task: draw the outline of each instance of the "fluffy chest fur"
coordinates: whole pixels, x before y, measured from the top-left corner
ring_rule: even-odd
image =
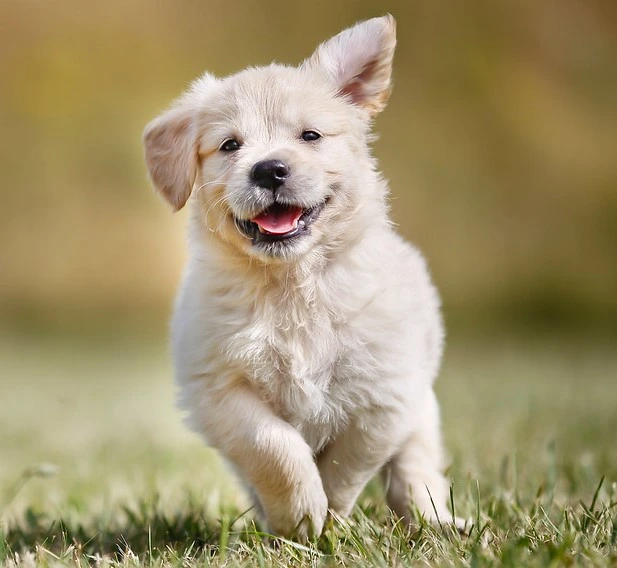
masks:
[[[336,322],[323,304],[318,301],[309,302],[299,290],[278,293],[270,292],[260,295],[246,313],[246,324],[240,326],[224,341],[222,349],[230,365],[239,370],[281,417],[297,426],[304,424],[326,424],[339,421],[343,412],[342,401],[332,399],[336,386],[336,367],[343,348]]]
[[[360,406],[369,402],[371,396],[358,396],[358,390],[369,390],[374,369],[367,357],[360,354],[361,338],[354,335],[352,321],[355,315],[352,308],[343,314],[330,303],[330,295],[321,291],[317,279],[303,287],[292,279],[281,286],[276,283],[259,290],[250,304],[245,307],[244,321],[237,321],[221,343],[221,350],[230,366],[240,372],[253,386],[276,413],[298,429],[316,452],[343,427]],[[352,304],[365,300],[366,290]],[[355,360],[354,372],[350,373],[349,360]]]

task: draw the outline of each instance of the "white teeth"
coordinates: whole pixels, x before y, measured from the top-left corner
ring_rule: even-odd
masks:
[[[298,226],[304,228],[306,224],[304,220],[300,219],[297,224]]]

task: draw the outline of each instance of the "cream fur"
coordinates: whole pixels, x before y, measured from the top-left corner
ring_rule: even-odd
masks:
[[[188,412],[188,423],[231,463],[251,491],[271,530],[303,539],[321,533],[328,509],[342,516],[348,515],[364,485],[380,470],[387,472],[389,506],[407,520],[412,501],[429,520],[448,520],[447,485],[443,476],[438,406],[432,388],[439,367],[443,340],[438,297],[421,254],[394,232],[387,215],[387,185],[377,172],[369,150],[371,118],[386,104],[395,42],[394,18],[387,16],[358,24],[320,46],[314,55],[297,68],[278,65],[248,69],[223,80],[205,75],[169,110],[150,124],[145,133],[146,157],[153,183],[176,209],[189,202],[189,258],[173,317],[172,346],[181,406]],[[249,184],[249,172],[256,161],[282,158],[293,172],[285,185],[284,199],[306,208],[327,200],[326,206],[309,233],[281,246],[257,246],[237,228],[237,219],[251,219],[272,202],[272,192]],[[238,140],[241,149],[231,153],[218,150],[230,136]],[[316,130],[323,136],[313,143],[299,139],[304,130]]]

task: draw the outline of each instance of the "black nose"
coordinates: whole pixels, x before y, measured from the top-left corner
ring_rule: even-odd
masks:
[[[255,164],[251,171],[251,179],[257,186],[268,189],[275,190],[282,185],[290,174],[290,170],[286,163],[280,160],[263,160]]]

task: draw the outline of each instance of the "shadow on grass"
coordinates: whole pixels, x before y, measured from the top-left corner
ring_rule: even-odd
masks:
[[[202,511],[183,511],[168,515],[144,507],[143,510],[122,509],[114,514],[114,519],[94,518],[85,523],[61,519],[50,520],[47,515],[27,510],[22,521],[4,531],[0,530],[0,541],[4,541],[0,551],[0,561],[11,554],[43,548],[55,555],[64,556],[69,549],[80,555],[111,557],[119,560],[128,553],[155,557],[166,551],[172,551],[180,557],[198,552],[214,555],[228,538],[229,529],[239,516],[228,515],[218,519],[206,518]]]

